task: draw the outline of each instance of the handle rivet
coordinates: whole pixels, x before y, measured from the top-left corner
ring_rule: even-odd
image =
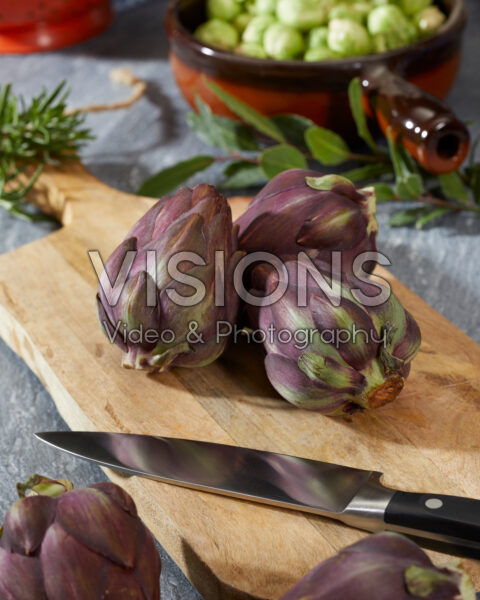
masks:
[[[427,508],[432,509],[438,509],[442,507],[443,506],[443,502],[441,499],[437,498],[430,498],[426,500],[425,505]]]

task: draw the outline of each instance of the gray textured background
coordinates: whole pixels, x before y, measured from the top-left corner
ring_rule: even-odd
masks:
[[[15,91],[29,95],[36,92],[44,85],[51,87],[66,78],[72,89],[71,102],[75,106],[125,97],[128,90],[110,82],[108,74],[112,67],[127,66],[149,83],[147,96],[128,110],[89,116],[88,122],[98,137],[83,152],[83,161],[95,175],[115,187],[133,192],[145,178],[159,169],[207,149],[187,128],[184,121],[186,106],[175,86],[167,61],[167,45],[162,26],[165,2],[147,2],[131,9],[139,0],[118,0],[121,9],[109,31],[95,39],[67,50],[39,55],[0,57],[0,84],[14,82]],[[393,207],[382,205],[379,209],[379,246],[392,262],[391,270],[414,291],[479,343],[480,336],[480,218],[466,215],[449,216],[421,232],[409,228],[391,229],[385,224]],[[66,428],[49,395],[27,366],[0,341],[0,409],[2,428],[0,439],[0,458],[3,472],[0,481],[0,519],[15,497],[15,483],[34,471],[70,479],[78,486],[104,478],[100,470],[56,452],[35,441],[32,435],[33,431]],[[469,120],[480,119],[479,31],[480,23],[480,3],[476,0],[466,0],[469,16],[463,65],[457,82],[448,99],[460,117]],[[2,211],[0,215],[0,252],[5,252],[46,235],[53,227],[49,225],[34,225],[13,219]],[[199,597],[163,550],[162,590],[164,600],[192,600]],[[218,180],[218,172],[212,170],[206,179],[213,184]],[[200,173],[191,183],[205,179]]]

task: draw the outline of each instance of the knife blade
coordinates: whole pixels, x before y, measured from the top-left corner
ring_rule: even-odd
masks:
[[[384,486],[381,481],[382,473],[271,452],[201,441],[134,434],[115,433],[58,431],[36,433],[37,438],[56,448],[78,457],[115,470],[197,490],[306,512],[339,520],[348,525],[368,531],[389,530],[446,543],[458,551],[480,552],[480,500],[437,494],[404,492]]]

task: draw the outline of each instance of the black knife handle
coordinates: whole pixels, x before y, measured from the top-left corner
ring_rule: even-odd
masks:
[[[396,491],[385,510],[384,519],[385,523],[421,532],[430,532],[436,536],[472,542],[480,547],[480,500],[452,496],[414,493]]]

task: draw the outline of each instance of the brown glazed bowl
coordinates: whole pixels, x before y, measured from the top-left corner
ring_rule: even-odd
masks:
[[[205,100],[216,114],[232,116],[227,107],[206,87],[206,80],[213,81],[229,92],[266,115],[293,113],[304,115],[320,125],[337,131],[350,138],[354,136],[347,95],[348,83],[355,77],[360,77],[363,84],[365,106],[373,114],[384,132],[388,129],[395,137],[399,137],[409,152],[428,170],[440,173],[455,170],[463,161],[469,149],[469,132],[441,99],[445,97],[454,82],[460,63],[462,35],[467,20],[463,0],[443,0],[439,2],[448,17],[443,26],[432,36],[399,49],[379,54],[318,62],[282,61],[241,56],[205,45],[194,38],[192,34],[196,27],[206,19],[205,0],[171,0],[166,17],[166,28],[170,46],[170,61],[177,84],[188,103],[193,106],[196,93]]]

